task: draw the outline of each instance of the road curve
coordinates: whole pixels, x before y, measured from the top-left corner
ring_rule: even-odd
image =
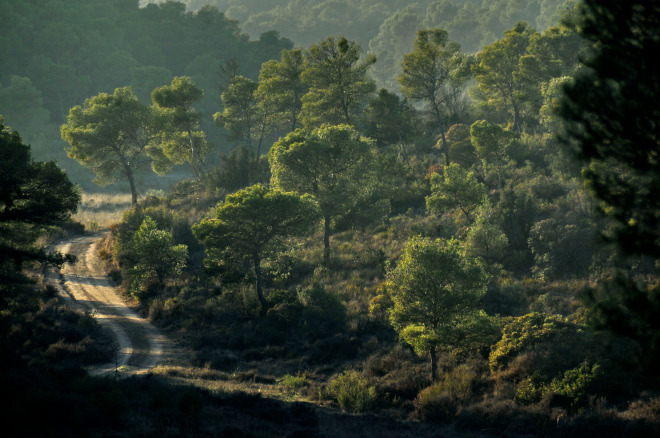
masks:
[[[144,374],[164,360],[172,346],[169,340],[164,336],[151,324],[128,307],[117,293],[112,282],[105,274],[104,269],[96,251],[96,243],[103,236],[99,234],[92,234],[65,240],[56,245],[56,251],[75,255],[78,259],[75,264],[67,264],[59,272],[51,271],[48,279],[67,300],[71,300],[89,310],[101,325],[111,331],[115,337],[117,349],[116,360],[110,363],[90,368],[89,372],[93,375],[101,375],[114,372],[118,369],[123,374]]]

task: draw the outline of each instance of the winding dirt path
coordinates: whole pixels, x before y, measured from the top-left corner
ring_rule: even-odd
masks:
[[[151,324],[128,307],[117,293],[112,282],[105,274],[104,269],[96,251],[96,243],[103,235],[93,234],[66,240],[56,245],[56,251],[75,255],[78,259],[74,265],[67,264],[58,272],[51,271],[49,280],[65,298],[87,308],[103,327],[109,329],[115,337],[117,347],[116,362],[93,367],[89,369],[90,374],[97,375],[113,373],[118,367],[122,374],[140,374],[145,373],[172,355],[173,344]]]

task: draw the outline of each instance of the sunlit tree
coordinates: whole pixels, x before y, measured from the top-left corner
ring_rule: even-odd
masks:
[[[128,180],[132,196],[132,205],[137,204],[138,193],[134,174],[151,161],[146,151],[158,134],[154,111],[140,102],[129,87],[116,89],[112,95],[103,93],[87,99],[82,106],[76,106],[70,109],[66,124],[61,127],[61,137],[69,143],[68,155],[96,174],[95,182],[102,185],[114,183],[120,175]]]
[[[481,265],[476,261],[464,256],[457,241],[432,240],[427,238],[412,238],[407,244],[395,268],[387,274],[386,289],[393,306],[389,309],[389,319],[401,338],[412,346],[418,354],[429,354],[431,363],[431,377],[434,382],[437,377],[437,368],[436,355],[437,350],[461,346],[467,347],[473,343],[478,343],[480,338],[493,331],[487,316],[477,308],[478,300],[486,293],[486,275]]]
[[[155,88],[151,96],[155,106],[163,120],[163,124],[160,139],[163,154],[172,164],[190,163],[194,176],[199,180],[203,173],[203,165],[206,154],[210,151],[210,146],[206,139],[206,135],[200,128],[200,115],[195,111],[194,106],[204,95],[203,91],[195,85],[189,77],[175,77],[170,85]]]
[[[317,127],[324,123],[352,125],[356,123],[355,116],[360,110],[362,105],[376,89],[375,83],[367,74],[368,68],[376,61],[374,56],[367,56],[361,60],[362,49],[358,43],[344,38],[329,37],[319,43],[311,46],[305,60],[302,78],[309,90],[302,99],[303,107],[303,121],[307,127]]]
[[[287,193],[257,184],[227,196],[225,200],[217,205],[213,215],[204,219],[193,227],[194,236],[204,245],[206,252],[205,266],[212,269],[233,258],[239,258],[249,260],[253,267],[256,280],[256,293],[264,313],[267,309],[268,303],[263,291],[262,268],[262,260],[287,247],[287,238],[294,236],[302,236],[311,232],[319,217],[317,203],[309,196],[300,196],[294,193]]]
[[[337,216],[346,212],[360,200],[361,195],[368,191],[375,182],[373,169],[374,155],[372,148],[372,141],[363,137],[354,129],[347,125],[325,125],[308,133],[301,129],[294,131],[274,144],[269,153],[269,160],[271,167],[271,184],[282,189],[311,195],[318,201],[324,222],[324,262],[329,262],[331,221]]]

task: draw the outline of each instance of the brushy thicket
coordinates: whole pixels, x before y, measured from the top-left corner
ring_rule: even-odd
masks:
[[[576,279],[552,282],[508,276],[490,286],[480,304],[497,318],[503,337],[488,350],[447,352],[439,355],[439,378],[435,383],[429,380],[429,364],[406,346],[397,345],[385,313],[369,313],[370,303],[379,293],[379,286],[386,272],[385,264],[399,255],[406,239],[415,234],[435,236],[453,232],[455,225],[438,223],[411,211],[383,223],[334,234],[330,265],[318,268],[322,253],[318,245],[319,234],[306,238],[265,264],[265,284],[270,308],[262,315],[252,285],[252,272],[239,267],[233,277],[224,275],[222,282],[194,261],[181,278],[152,294],[139,297],[154,322],[185,334],[193,350],[192,365],[252,382],[277,385],[284,396],[334,404],[346,412],[387,411],[404,418],[414,418],[473,430],[471,423],[494,427],[513,421],[520,432],[527,426],[560,436],[563,427],[579,429],[602,414],[617,428],[643,434],[658,424],[624,426],[622,413],[602,403],[606,398],[612,402],[627,399],[634,391],[636,376],[626,374],[612,355],[612,345],[622,354],[634,347],[622,341],[613,345],[585,324],[585,310],[578,297],[583,283]],[[167,204],[194,205],[185,199],[150,199],[149,207],[126,213],[126,221],[114,229],[116,254],[122,254],[120,231],[149,212],[184,243],[193,244],[186,229],[201,216],[198,209],[191,215],[181,208],[176,215],[167,211]]]

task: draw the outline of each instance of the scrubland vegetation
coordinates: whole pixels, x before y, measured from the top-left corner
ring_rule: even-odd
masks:
[[[450,32],[425,20],[398,56],[395,69],[375,70],[382,58],[363,53],[361,43],[341,35],[326,37],[299,50],[273,32],[249,43],[233,22],[211,7],[185,13],[182,4],[151,5],[131,15],[135,21],[164,15],[184,23],[221,22],[245,45],[247,60],[223,58],[221,107],[212,109],[215,128],[209,125],[206,81],[173,67],[174,77],[134,90],[120,83],[112,94],[91,90],[59,120],[69,155],[93,172],[100,184],[123,180],[131,189],[130,196],[82,195],[54,164],[34,162],[17,134],[3,127],[3,155],[16,158],[3,168],[0,217],[2,295],[3,385],[18,402],[5,412],[11,434],[160,436],[654,436],[660,433],[658,251],[658,100],[657,67],[647,55],[658,48],[660,8],[649,0],[627,3],[587,0],[577,3],[529,2],[548,28],[540,32],[527,22],[512,23],[497,39],[484,33],[476,46],[465,45],[450,30],[475,2],[432,2],[427,13],[442,10]],[[83,365],[108,359],[113,349],[90,317],[63,307],[50,288],[28,279],[38,277],[40,264],[62,264],[67,257],[39,249],[39,235],[81,229],[69,220],[82,196],[82,207],[74,218],[88,230],[110,229],[98,248],[120,290],[138,303],[142,313],[190,352],[186,364],[158,367],[145,378],[99,379],[86,376]],[[139,182],[149,168],[162,175],[188,168],[190,178],[144,195]],[[234,148],[216,156],[211,128],[225,133],[223,141]],[[377,89],[374,73],[388,71],[396,90]],[[259,74],[241,75],[241,65],[263,59]],[[484,2],[482,18],[501,2]],[[262,41],[283,51],[258,51]],[[261,14],[275,19],[277,8]],[[414,15],[415,5],[398,12]],[[45,419],[29,425],[32,415]],[[555,23],[546,17],[557,9]]]

